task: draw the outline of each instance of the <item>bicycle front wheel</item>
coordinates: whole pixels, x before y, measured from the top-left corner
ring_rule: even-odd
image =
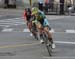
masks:
[[[50,57],[51,55],[52,57],[52,47],[51,43],[48,38],[48,37],[44,32],[43,37],[43,39],[46,47]]]

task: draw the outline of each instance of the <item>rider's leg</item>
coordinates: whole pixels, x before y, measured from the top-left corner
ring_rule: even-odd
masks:
[[[42,26],[39,22],[36,24],[37,28],[38,31],[40,36],[39,35],[40,39],[40,43],[44,43],[43,39],[41,38]]]
[[[33,37],[34,35],[36,39],[37,29],[35,23],[33,23],[32,26],[33,30],[32,28]]]
[[[52,48],[54,49],[56,47],[53,41],[51,31],[50,33],[48,27],[46,27],[43,29],[47,32],[49,40],[52,44]]]
[[[53,41],[52,34],[53,33],[49,32],[49,26],[48,28],[49,24],[49,23],[47,19],[45,17],[43,25],[44,26],[44,30],[47,32],[49,40],[52,44],[52,48],[55,48],[55,45]]]
[[[47,19],[48,18],[45,18],[43,24],[44,29],[47,33],[50,41],[53,43],[52,35],[53,34],[49,32],[49,26],[48,28],[49,24],[49,23]]]
[[[47,32],[49,40],[52,42],[50,43],[53,43],[52,34],[53,33],[49,32],[49,28],[48,27],[44,27],[44,30]]]
[[[32,23],[29,21],[27,21],[27,26],[29,30],[32,34],[34,37],[35,33],[35,32],[31,30],[32,26]]]
[[[30,32],[31,32],[31,24],[28,20],[27,25],[27,26]]]

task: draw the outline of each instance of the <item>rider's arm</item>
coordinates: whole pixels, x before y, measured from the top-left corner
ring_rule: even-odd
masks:
[[[37,19],[36,19],[31,22],[37,24],[38,23]]]
[[[38,11],[41,13],[41,17],[43,18],[47,18],[46,17],[43,11]]]

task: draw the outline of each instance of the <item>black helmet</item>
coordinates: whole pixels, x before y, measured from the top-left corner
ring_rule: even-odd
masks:
[[[29,12],[31,11],[30,8],[25,8],[26,11]]]

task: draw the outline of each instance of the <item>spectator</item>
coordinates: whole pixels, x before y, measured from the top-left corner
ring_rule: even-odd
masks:
[[[43,0],[38,0],[39,10],[43,11]]]
[[[5,4],[4,8],[8,8],[8,6],[9,0],[4,0],[4,4]]]
[[[73,12],[74,14],[74,6],[70,6],[69,8],[68,6],[68,14],[71,15],[72,15]]]

